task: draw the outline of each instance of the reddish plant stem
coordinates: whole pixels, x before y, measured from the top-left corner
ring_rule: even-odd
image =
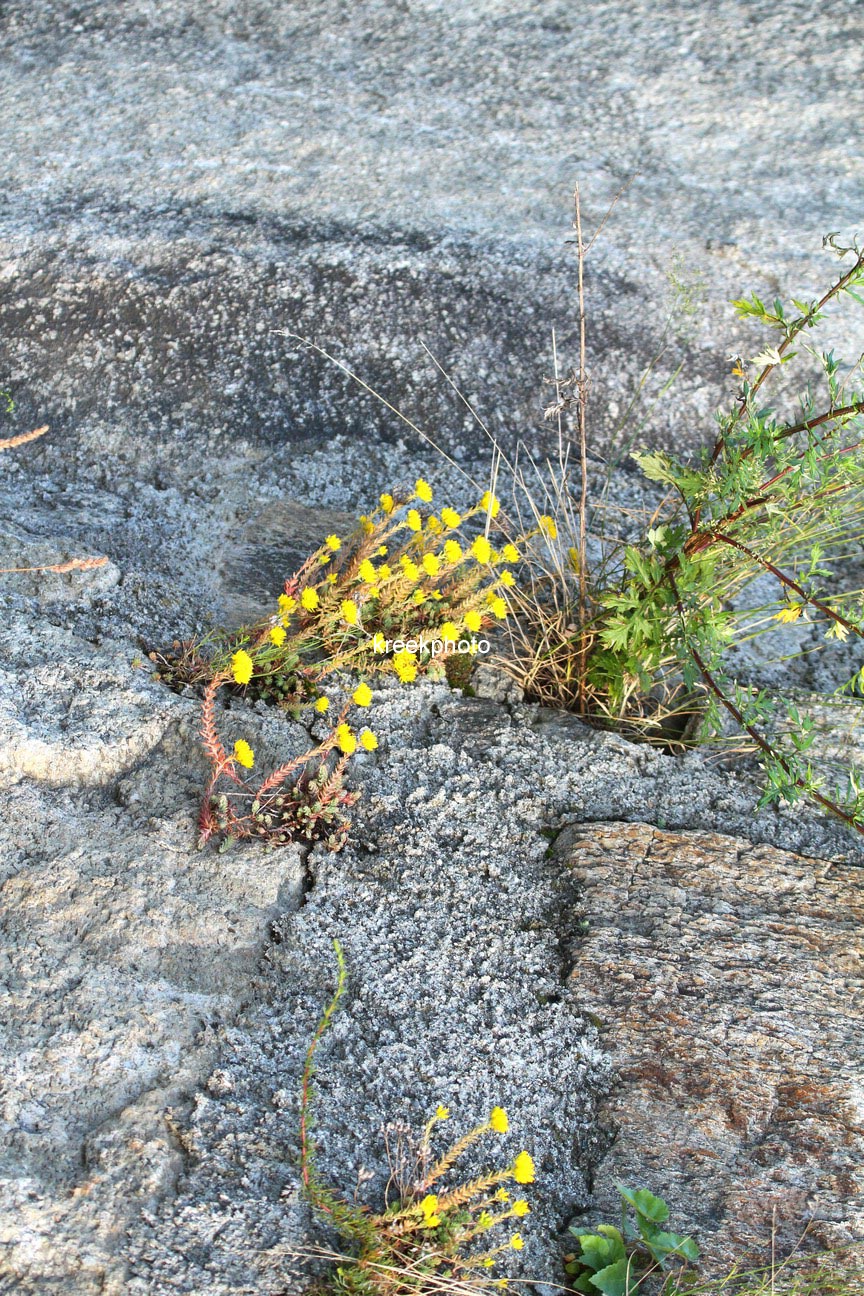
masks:
[[[816,315],[858,275],[864,265],[864,253],[861,253],[850,269],[833,285],[829,288],[813,309],[806,314],[790,332],[777,349],[778,356],[782,358],[797,335],[805,326]],[[748,402],[759,390],[769,375],[780,361],[765,366],[755,380],[748,393],[740,398],[737,412],[733,417],[731,426],[738,422],[747,411]],[[715,442],[710,460],[711,467],[715,464],[726,446],[726,433],[721,433]],[[694,529],[698,527],[701,511],[697,508],[692,519]]]
[[[779,752],[746,720],[737,706],[723,692],[698,650],[688,641],[688,651],[700,672],[707,687],[755,743],[763,753],[779,763],[793,784],[810,797],[861,835],[864,835],[864,827],[836,803],[813,789],[808,788],[803,779],[795,775],[785,757]],[[686,637],[686,616],[674,577],[669,576],[682,626]]]
[[[795,592],[805,602],[817,608],[830,619],[840,624],[860,637],[864,638],[864,632],[820,600],[809,595],[799,584],[768,560],[760,556],[747,546],[722,533],[707,536],[711,540],[726,544],[743,553],[777,578],[781,584]]]

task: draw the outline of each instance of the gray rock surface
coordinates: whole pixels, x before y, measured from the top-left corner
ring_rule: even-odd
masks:
[[[561,1227],[587,1200],[609,1138],[598,1106],[611,1081],[609,1058],[569,988],[578,897],[541,835],[569,823],[621,820],[727,832],[824,859],[855,853],[837,827],[800,808],[753,814],[754,770],[662,756],[516,702],[460,701],[441,685],[382,692],[375,712],[382,750],[355,767],[364,794],[351,847],[340,857],[195,852],[194,820],[202,777],[196,699],[168,694],[134,664],[150,648],[263,607],[308,544],[392,485],[423,473],[458,503],[486,482],[485,436],[431,364],[424,342],[509,447],[519,435],[543,452],[553,432],[542,420],[554,327],[564,365],[573,358],[575,274],[567,237],[573,181],[581,181],[589,226],[625,180],[632,181],[589,261],[595,453],[602,457],[636,380],[661,343],[673,254],[704,287],[703,315],[676,319],[677,339],[656,370],[658,387],[684,355],[688,368],[651,416],[651,439],[681,448],[711,437],[710,412],[727,389],[728,353],[762,345],[724,305],[748,291],[814,294],[834,269],[818,250],[821,234],[859,219],[864,180],[854,142],[861,113],[861,17],[858,5],[592,5],[399,3],[85,3],[9,3],[0,12],[4,185],[0,200],[0,383],[16,400],[3,434],[50,422],[47,438],[0,457],[0,567],[28,566],[92,553],[111,561],[87,573],[0,576],[3,657],[0,684],[4,946],[2,1291],[27,1293],[298,1292],[282,1251],[310,1236],[296,1186],[296,1083],[306,1039],[331,982],[330,936],[342,937],[351,963],[352,994],[322,1060],[321,1148],[335,1181],[350,1192],[363,1166],[372,1198],[382,1187],[381,1122],[420,1120],[446,1097],[460,1126],[499,1100],[511,1110],[510,1151],[524,1141],[541,1167],[526,1235],[530,1273],[555,1277]],[[235,703],[222,722],[266,759],[305,741],[282,717]],[[309,335],[348,363],[450,450],[452,466],[333,366],[283,335]],[[862,322],[844,318],[833,340],[849,356],[864,348]],[[615,502],[639,503],[639,480],[626,471],[615,477]]]

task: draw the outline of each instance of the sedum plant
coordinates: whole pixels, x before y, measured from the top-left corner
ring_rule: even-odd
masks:
[[[463,1296],[500,1291],[508,1286],[508,1278],[493,1276],[497,1259],[524,1246],[518,1223],[531,1211],[527,1202],[506,1185],[521,1187],[534,1181],[534,1161],[522,1150],[508,1166],[461,1182],[453,1176],[463,1154],[486,1134],[507,1134],[509,1121],[503,1109],[495,1106],[487,1119],[437,1154],[432,1153],[438,1127],[449,1119],[449,1109],[440,1105],[423,1128],[410,1181],[402,1185],[398,1199],[377,1212],[347,1199],[327,1184],[319,1168],[312,1131],[316,1051],[334,1016],[348,981],[344,956],[338,941],[333,941],[339,970],[336,990],[319,1023],[308,1050],[302,1078],[300,1114],[300,1170],[305,1193],[317,1217],[340,1236],[343,1251],[315,1251],[333,1261],[333,1272],[319,1296]]]
[[[508,613],[508,591],[515,582],[511,566],[521,557],[514,543],[505,543],[498,552],[489,541],[489,527],[501,506],[488,490],[476,505],[461,514],[448,505],[432,511],[433,488],[420,478],[413,491],[400,495],[382,494],[373,513],[361,516],[349,537],[330,535],[287,581],[270,617],[230,635],[216,634],[198,644],[176,644],[170,654],[150,654],[169,683],[199,683],[220,674],[243,688],[248,696],[263,697],[296,712],[309,700],[319,698],[322,682],[339,671],[394,675],[406,684],[456,652],[477,653],[480,634],[503,621]]]
[[[260,839],[270,846],[320,842],[336,852],[344,845],[350,824],[347,812],[358,797],[343,787],[347,762],[359,745],[367,750],[377,749],[377,737],[366,727],[358,737],[347,723],[347,704],[326,736],[319,744],[281,764],[261,781],[253,782],[240,771],[254,768],[255,752],[244,738],[236,740],[230,753],[224,746],[217,728],[216,695],[228,675],[218,674],[206,686],[203,699],[201,735],[210,770],[199,817],[199,849],[215,838],[223,849],[244,838]]]
[[[360,747],[373,752],[378,740],[369,728],[356,733],[347,722],[347,703],[323,741],[282,765],[255,785],[241,771],[252,768],[255,754],[242,738],[229,753],[218,735],[216,697],[223,688],[272,702],[299,718],[327,715],[331,705],[323,684],[339,672],[356,671],[367,677],[392,674],[405,684],[462,653],[471,657],[488,646],[482,634],[505,619],[509,610],[507,595],[516,581],[511,568],[521,555],[511,541],[494,550],[488,532],[501,505],[490,491],[462,515],[448,505],[432,512],[432,488],[420,478],[413,492],[399,496],[383,493],[373,514],[362,516],[348,538],[330,535],[285,584],[272,615],[231,635],[214,634],[200,643],[176,643],[169,652],[149,654],[168,684],[203,686],[202,739],[210,770],[200,818],[200,845],[217,837],[223,846],[241,838],[263,838],[269,845],[321,841],[338,851],[348,830],[347,810],[357,797],[344,788],[347,759]],[[368,707],[373,695],[364,678],[350,697],[355,706]]]

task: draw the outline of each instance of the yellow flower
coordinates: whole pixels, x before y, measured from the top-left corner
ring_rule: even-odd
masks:
[[[416,658],[414,654],[407,651],[403,651],[394,654],[393,661],[394,668],[401,682],[406,683],[412,682],[416,679],[417,671]]]
[[[482,1211],[478,1217],[477,1224],[481,1229],[486,1229],[491,1228],[494,1222],[493,1217],[489,1211]]]
[[[470,632],[475,633],[480,630],[482,623],[482,617],[478,610],[471,610],[464,616],[464,623],[466,627]]]
[[[388,493],[380,494],[379,502],[383,512],[389,515],[394,511],[395,505],[394,497]]]
[[[360,707],[365,707],[369,706],[372,700],[372,694],[368,685],[363,681],[353,693],[352,699],[355,704]]]
[[[495,1200],[506,1203],[510,1201],[510,1195],[507,1190],[503,1188],[499,1188],[495,1194]]]
[[[357,740],[347,723],[342,723],[337,727],[336,732],[337,743],[341,752],[345,755],[351,755],[356,751],[357,745]]]
[[[497,619],[504,619],[508,614],[508,605],[502,597],[496,597],[491,602],[490,607],[493,614]]]
[[[796,621],[800,615],[803,609],[803,605],[799,603],[791,603],[775,615],[773,619],[786,623],[792,623]]]
[[[440,560],[436,554],[430,552],[423,555],[422,562],[422,566],[427,575],[435,577],[439,572],[441,565]]]
[[[322,565],[326,565],[330,563],[332,555],[328,552],[320,554],[319,561]]]
[[[329,699],[325,696],[321,696],[315,701],[314,706],[315,710],[321,714],[326,713],[329,708]]]
[[[366,515],[360,515],[359,520],[361,528],[364,534],[371,535],[375,529],[374,525],[370,518]]]
[[[490,1256],[486,1256],[482,1261],[482,1266],[487,1269],[494,1267],[494,1258]]]
[[[431,501],[433,496],[433,492],[431,486],[423,479],[417,479],[415,486],[415,496],[422,501],[427,503]]]
[[[426,527],[429,532],[433,534],[438,534],[443,530],[443,526],[436,515],[432,514],[427,518]]]
[[[254,666],[253,660],[247,652],[241,649],[234,653],[231,659],[231,669],[233,677],[236,683],[243,685],[248,684],[252,677]]]
[[[386,564],[382,564],[379,568],[377,573],[377,577],[380,582],[386,581],[392,574],[390,566]]]
[[[441,1217],[437,1214],[438,1200],[437,1194],[429,1194],[420,1201],[420,1208],[424,1217],[424,1226],[429,1228],[434,1227],[441,1223]]]
[[[524,1242],[520,1234],[516,1233],[511,1236],[509,1246],[515,1250],[520,1250],[524,1247]]]
[[[506,1289],[509,1285],[508,1278],[500,1278],[493,1283],[493,1286],[499,1289]]]
[[[387,546],[382,544],[377,548],[376,552],[378,556],[383,557],[387,556],[388,552]]]
[[[358,570],[358,575],[361,580],[367,583],[371,584],[375,582],[377,578],[377,573],[375,568],[371,561],[367,558],[362,561]]]
[[[520,556],[515,546],[511,543],[506,543],[502,549],[502,556],[505,561],[509,563],[515,563],[519,561]]]
[[[516,1182],[520,1184],[528,1184],[534,1182],[535,1172],[534,1162],[528,1152],[522,1151],[517,1156],[513,1164],[511,1172]]]
[[[383,654],[386,650],[386,640],[383,634],[380,631],[375,633],[373,640],[373,651],[378,654]]]
[[[334,533],[325,537],[325,544],[331,552],[337,552],[341,547],[341,540]]]
[[[305,611],[314,611],[319,605],[320,600],[317,591],[311,587],[307,587],[302,591],[300,599],[301,605]]]
[[[406,523],[410,530],[414,532],[419,532],[422,528],[422,522],[421,517],[416,509],[410,509],[406,516]]]
[[[506,1112],[500,1107],[497,1106],[492,1109],[489,1120],[489,1124],[494,1131],[503,1134],[507,1133],[509,1128],[509,1122]]]
[[[492,552],[490,543],[486,537],[480,536],[475,540],[471,546],[471,553],[479,563],[488,563]]]
[[[357,605],[353,600],[348,599],[341,602],[340,607],[340,611],[343,618],[349,625],[353,625],[357,624],[359,612]]]
[[[453,529],[459,526],[461,522],[461,515],[455,510],[449,507],[445,507],[441,509],[441,520],[448,529]]]
[[[240,739],[235,742],[233,752],[233,757],[239,764],[248,769],[252,768],[254,764],[254,752],[248,743],[244,739]]]
[[[409,559],[403,559],[401,563],[404,575],[409,581],[416,582],[420,577],[420,569]]]
[[[441,1121],[449,1119],[450,1111],[448,1107],[440,1105],[436,1109],[436,1118]]]
[[[539,518],[539,526],[542,532],[551,540],[556,540],[558,533],[557,526],[553,518],[547,515],[544,515]]]
[[[444,641],[452,641],[457,642],[460,638],[458,629],[454,622],[447,620],[440,628],[438,634],[440,639]]]
[[[418,606],[422,605],[425,601],[425,595],[423,591],[418,589],[413,592],[412,599],[413,603]]]
[[[281,646],[284,642],[286,637],[286,631],[281,625],[272,627],[269,632],[269,637],[272,643],[277,646]]]
[[[431,596],[434,600],[439,601],[443,598],[442,594],[438,589],[431,591]]]
[[[292,597],[284,593],[279,596],[278,602],[279,614],[285,620],[297,609],[297,601]]]
[[[331,573],[327,575],[327,582],[332,585],[336,583],[337,579],[337,573]]]
[[[367,751],[375,751],[378,747],[378,740],[376,735],[369,729],[364,729],[360,735],[359,741],[361,746]]]
[[[530,1213],[530,1207],[527,1201],[520,1199],[513,1203],[512,1208],[511,1207],[513,1215],[520,1218],[525,1216]]]
[[[515,578],[512,572],[508,570],[506,570],[500,574],[500,583],[506,587],[512,587],[515,583]]]
[[[496,517],[500,509],[500,503],[497,499],[488,489],[482,496],[479,507],[488,513],[492,518]]]

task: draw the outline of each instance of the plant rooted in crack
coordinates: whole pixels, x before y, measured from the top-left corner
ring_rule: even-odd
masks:
[[[588,1296],[636,1296],[640,1291],[645,1292],[647,1281],[654,1275],[666,1273],[672,1261],[682,1261],[687,1268],[699,1259],[699,1249],[692,1239],[667,1231],[664,1227],[670,1214],[665,1202],[645,1189],[633,1190],[617,1185],[622,1200],[621,1227],[601,1223],[593,1230],[571,1226],[570,1231],[580,1243],[580,1254],[565,1257],[565,1271],[574,1278],[573,1290]],[[663,1289],[671,1296],[672,1290],[680,1290],[681,1265]],[[633,1211],[633,1222],[628,1216],[628,1207]]]
[[[632,455],[648,479],[667,491],[639,537],[625,542],[596,525],[585,472],[587,383],[583,341],[578,372],[556,382],[556,400],[547,413],[559,420],[559,455],[548,482],[539,467],[530,481],[518,464],[510,464],[514,480],[513,528],[524,531],[525,516],[547,508],[553,524],[537,530],[512,597],[512,658],[505,666],[535,700],[567,706],[592,723],[663,743],[719,739],[731,718],[761,762],[766,782],[760,805],[806,796],[864,835],[864,792],[851,769],[827,757],[815,759],[813,724],[796,700],[739,681],[730,664],[732,650],[781,625],[798,638],[787,657],[864,638],[864,589],[843,587],[849,564],[864,565],[864,395],[858,363],[844,370],[833,352],[818,351],[807,339],[829,305],[845,295],[864,305],[864,250],[842,246],[829,236],[827,244],[851,263],[817,301],[764,304],[758,297],[734,303],[739,314],[779,332],[779,339],[748,361],[736,358],[732,373],[741,383],[732,409],[719,415],[717,439],[694,464],[660,452],[637,451]],[[800,395],[797,413],[783,414],[764,397],[770,383],[801,353],[821,368],[828,394],[821,403],[810,386]],[[581,465],[576,487],[571,486],[571,442],[562,423],[575,410]],[[774,582],[755,608],[741,594]],[[843,689],[864,693],[864,670],[858,670]],[[577,241],[581,267],[585,252],[577,196]],[[585,322],[580,276],[580,322]]]
[[[337,852],[345,843],[350,823],[347,813],[359,794],[344,789],[344,777],[349,757],[357,748],[358,740],[346,721],[349,705],[344,707],[327,736],[315,746],[282,764],[257,784],[241,776],[239,769],[254,767],[254,753],[247,742],[239,738],[229,754],[220,738],[216,718],[216,696],[226,677],[217,675],[206,686],[203,700],[201,738],[211,768],[199,818],[199,848],[216,837],[222,850],[237,840],[253,838],[275,847],[293,842],[320,843]],[[374,735],[365,729],[359,742],[369,748]]]
[[[348,980],[342,947],[334,940],[338,969],[337,988],[319,1023],[308,1050],[302,1078],[300,1113],[300,1169],[304,1190],[317,1216],[338,1234],[345,1251],[320,1248],[304,1253],[332,1260],[333,1271],[320,1296],[465,1296],[498,1291],[508,1286],[508,1278],[492,1276],[497,1260],[524,1247],[518,1224],[530,1213],[529,1204],[505,1185],[526,1186],[534,1181],[534,1161],[522,1150],[507,1167],[461,1182],[453,1180],[457,1164],[466,1151],[487,1134],[506,1134],[510,1125],[503,1109],[495,1107],[488,1118],[436,1156],[431,1149],[438,1126],[449,1119],[449,1110],[441,1105],[423,1127],[410,1180],[399,1185],[399,1197],[377,1213],[342,1196],[327,1184],[318,1166],[312,1127],[316,1052],[334,1016]],[[502,1229],[509,1235],[499,1242],[491,1239],[494,1230],[500,1238]]]

